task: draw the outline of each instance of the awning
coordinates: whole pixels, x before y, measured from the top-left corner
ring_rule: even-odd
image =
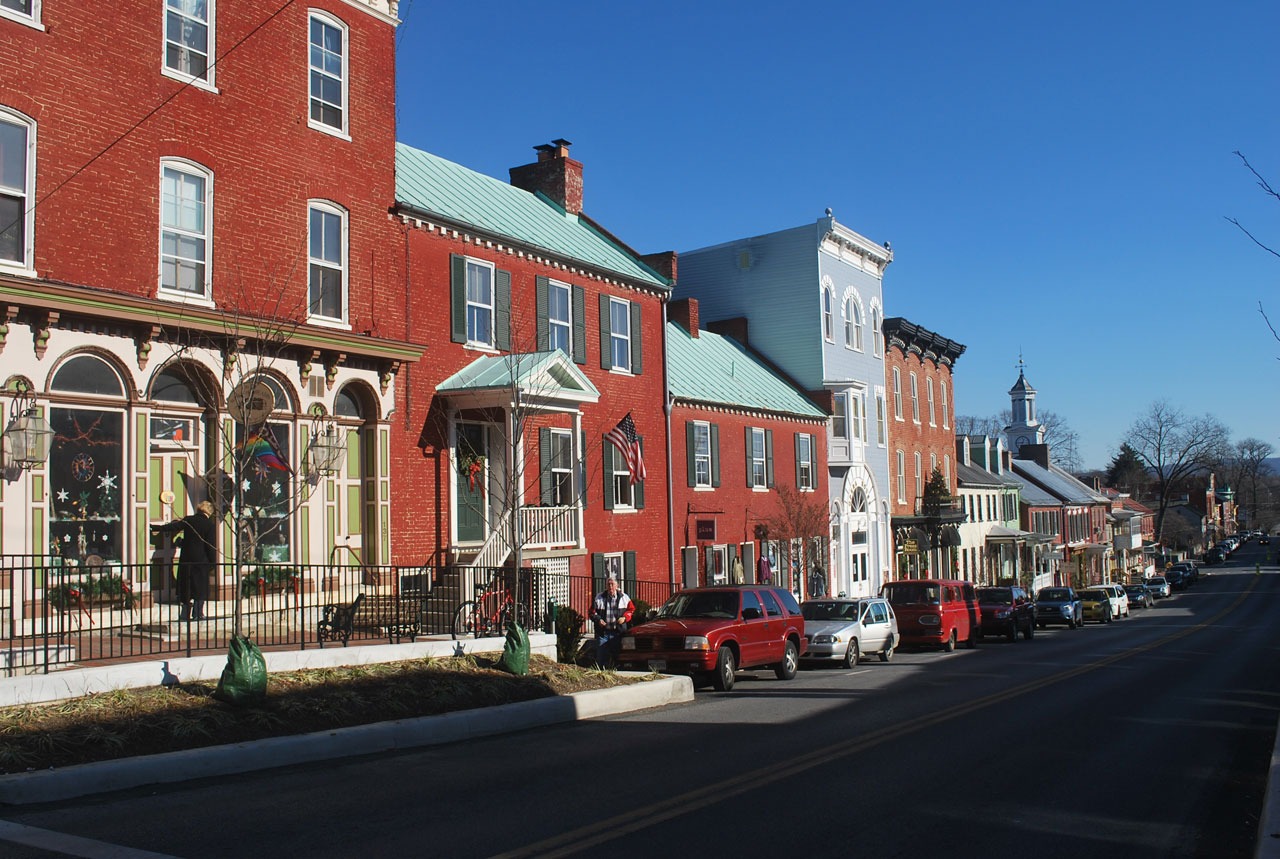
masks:
[[[1031,538],[1039,537],[1036,534],[1004,526],[995,525],[986,533],[986,543],[1005,543],[1026,542]]]
[[[1084,547],[1085,555],[1102,555],[1112,552],[1112,547],[1108,545],[1098,544],[1089,544]]]
[[[939,539],[939,545],[942,547],[958,547],[962,545],[962,541],[957,529],[953,526],[947,526],[942,529]]]

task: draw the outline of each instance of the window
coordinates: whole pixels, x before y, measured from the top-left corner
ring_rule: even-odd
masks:
[[[601,295],[602,348],[602,364],[604,368],[639,373],[639,305],[609,296]]]
[[[905,503],[906,499],[905,482],[905,452],[899,449],[896,453],[896,463],[897,467],[896,478],[896,490],[898,503]]]
[[[466,263],[466,339],[468,343],[489,346],[493,346],[493,312],[494,308],[493,267],[485,262],[468,259]]]
[[[797,488],[802,489],[816,489],[813,436],[809,434],[797,433],[796,439]]]
[[[930,426],[936,426],[935,397],[934,396],[934,379],[930,377],[926,379],[926,394]]]
[[[933,473],[937,468],[937,457],[936,453],[930,452],[930,465],[929,474],[931,478]]]
[[[825,339],[830,342],[834,342],[833,324],[832,291],[828,288],[824,288],[822,293],[823,311],[823,327]]]
[[[949,487],[951,484],[951,464],[949,455],[944,455],[944,476]]]
[[[882,355],[883,349],[883,334],[881,328],[880,309],[874,305],[871,310],[871,316],[870,320],[872,329],[873,347],[874,355],[878,357]]]
[[[548,284],[547,309],[548,350],[552,351],[559,349],[568,356],[573,357],[570,288],[567,284],[551,281]]]
[[[903,408],[901,382],[899,369],[895,367],[892,374],[893,382],[894,413],[895,419],[901,421],[903,418]]]
[[[886,415],[886,408],[885,399],[883,393],[878,390],[875,396],[876,403],[877,441],[878,446],[885,446],[887,438]]]
[[[945,380],[940,380],[940,396],[942,419],[942,424],[944,428],[949,428],[949,413],[947,391],[947,384]]]
[[[910,373],[910,392],[912,407],[913,422],[920,424],[920,409],[919,402],[918,381],[915,373]]]
[[[833,412],[831,427],[831,434],[833,438],[847,439],[849,435],[848,426],[848,406],[847,395],[842,392],[833,396]]]
[[[209,265],[211,237],[210,232],[212,201],[212,177],[206,170],[185,162],[167,161],[161,163],[161,216],[160,291],[211,299]]]
[[[346,212],[329,204],[314,202],[309,206],[309,312],[311,316],[329,320],[346,321],[347,306],[346,295],[346,255],[347,239]]]
[[[347,130],[347,113],[345,109],[347,88],[344,60],[346,36],[345,27],[336,19],[313,12],[310,18],[310,125],[321,130],[335,131],[345,134]]]
[[[748,486],[755,488],[765,488],[768,484],[766,445],[766,431],[758,428],[747,428],[748,442]]]
[[[863,338],[861,316],[858,304],[853,296],[849,296],[845,300],[844,314],[845,318],[845,347],[863,351]]]
[[[573,488],[573,472],[572,437],[569,431],[551,429],[548,436],[550,449],[548,457],[549,463],[550,496],[547,501],[554,506],[569,506],[574,503]]]
[[[0,0],[0,18],[7,18],[42,29],[39,24],[40,10],[40,0]]]
[[[854,392],[850,397],[850,420],[852,437],[861,442],[866,441],[864,403],[863,394]]]
[[[24,269],[32,269],[34,213],[32,204],[35,176],[35,124],[22,115],[0,108],[0,268],[10,267]]]
[[[699,421],[691,423],[691,428],[693,444],[693,485],[711,487],[712,483],[712,462],[711,427],[709,423]]]
[[[213,68],[210,61],[213,44],[213,8],[216,0],[166,0],[165,19],[165,42],[164,69],[186,78],[212,83]]]
[[[915,493],[915,496],[918,502],[923,494],[923,478],[921,454],[917,451],[913,456]]]
[[[621,451],[609,441],[604,441],[605,455],[607,459],[606,478],[612,493],[607,497],[606,509],[631,508],[639,506],[633,495],[633,489],[643,484],[632,484],[626,460]]]

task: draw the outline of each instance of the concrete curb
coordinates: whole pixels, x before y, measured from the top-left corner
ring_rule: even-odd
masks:
[[[1278,725],[1276,739],[1271,757],[1267,790],[1265,795],[1259,824],[1255,855],[1255,859],[1280,859],[1280,725]]]
[[[0,804],[23,805],[57,801],[149,785],[237,774],[284,766],[435,745],[518,731],[541,726],[653,708],[694,700],[691,678],[678,675],[617,687],[499,706],[267,740],[80,765],[61,769],[0,776]]]

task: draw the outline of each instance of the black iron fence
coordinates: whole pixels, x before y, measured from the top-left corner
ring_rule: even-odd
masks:
[[[56,557],[0,556],[0,675],[42,673],[61,668],[223,652],[232,633],[239,632],[269,650],[317,648],[376,642],[397,643],[432,637],[448,638],[475,633],[459,624],[460,607],[471,599],[491,607],[509,602],[531,629],[549,629],[555,607],[570,606],[585,618],[602,583],[586,577],[552,573],[537,567],[520,569],[471,567],[261,564],[248,568],[223,565],[213,573],[203,619],[181,619],[176,582],[170,564],[71,566]],[[672,591],[667,583],[623,582],[633,599],[657,607]],[[348,622],[335,631],[333,620],[344,607]]]

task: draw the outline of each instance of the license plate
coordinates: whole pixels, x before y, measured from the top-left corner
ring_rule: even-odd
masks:
[[[651,671],[658,672],[665,672],[667,665],[666,660],[648,660],[648,666]]]

